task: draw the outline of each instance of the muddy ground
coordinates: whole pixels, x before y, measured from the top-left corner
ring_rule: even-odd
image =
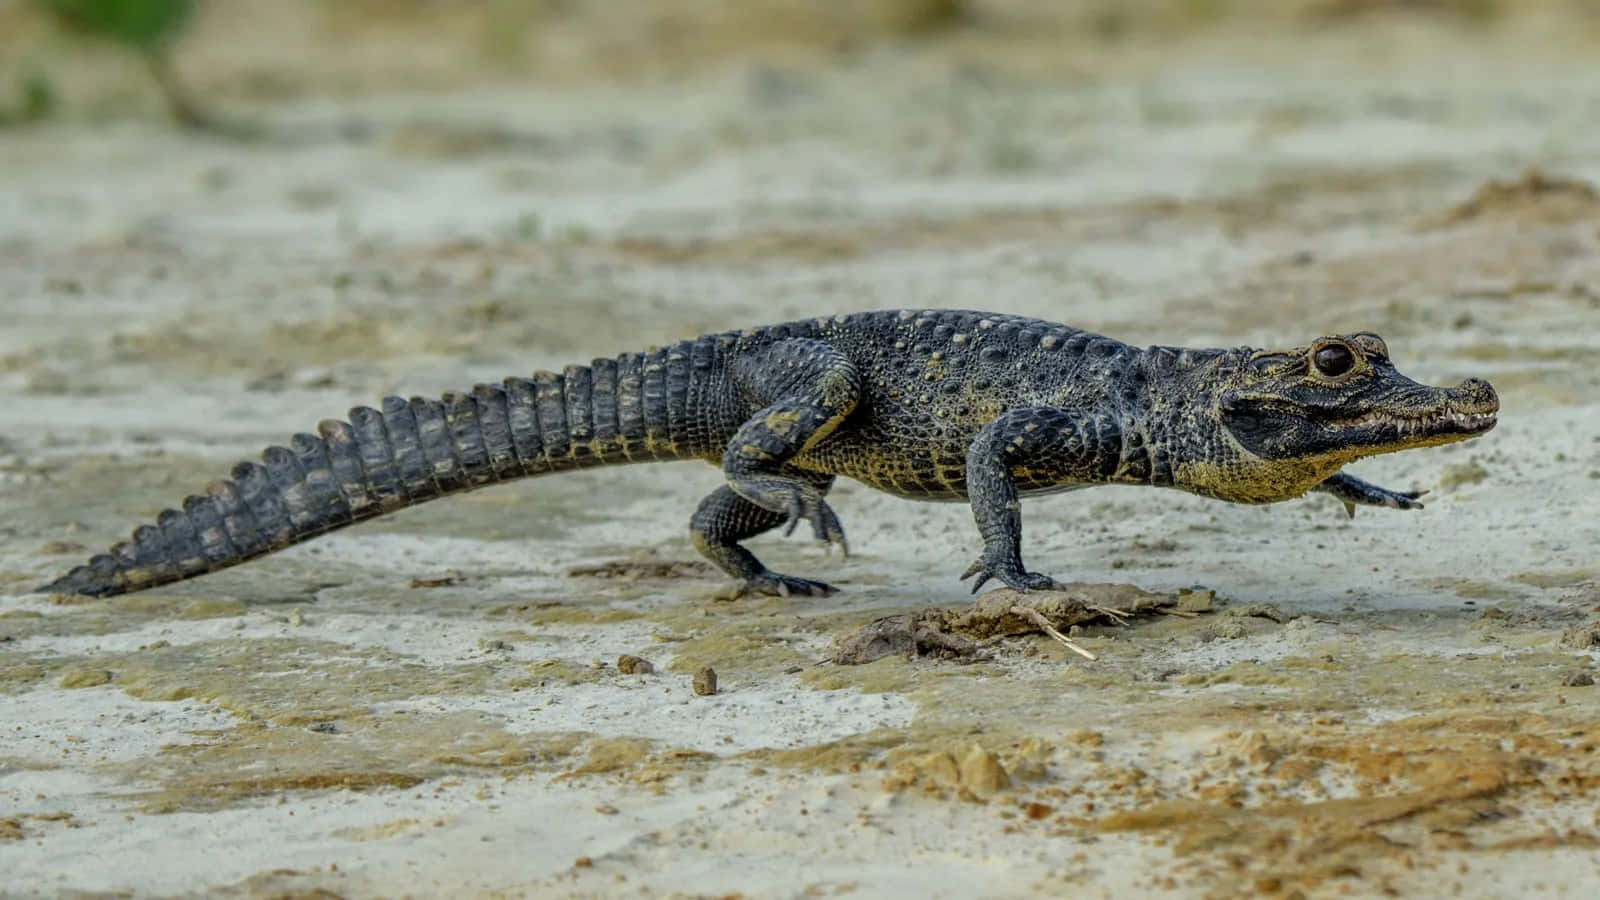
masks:
[[[1600,61],[1518,31],[1383,18],[1288,45],[1232,34],[1196,43],[1084,49],[1094,68],[983,42],[950,53],[897,41],[819,60],[722,62],[665,80],[539,86],[520,80],[240,102],[271,134],[247,143],[177,134],[152,115],[74,119],[0,133],[0,860],[1,894],[680,895],[1338,895],[1581,896],[1599,886],[1600,559]],[[736,598],[687,543],[685,520],[719,475],[701,464],[611,469],[503,485],[406,511],[201,580],[103,601],[26,594],[260,448],[391,391],[427,394],[725,328],[806,315],[903,305],[986,308],[1056,319],[1139,343],[1293,345],[1330,331],[1378,330],[1404,371],[1437,384],[1484,376],[1501,391],[1502,424],[1480,441],[1359,462],[1352,471],[1386,486],[1432,490],[1425,511],[1345,513],[1327,496],[1253,509],[1160,491],[1106,488],[1027,503],[1027,559],[1105,600],[1170,597],[1192,611],[1077,628],[1090,662],[1041,634],[1004,638],[978,663],[891,656],[860,667],[828,663],[839,640],[877,617],[969,602],[956,578],[979,545],[964,507],[900,502],[845,483],[834,493],[854,551],[848,559],[774,536],[756,547],[775,568],[827,578],[845,589],[830,599]],[[696,696],[690,674],[714,666],[721,692]],[[622,653],[650,659],[653,674],[619,674]]]

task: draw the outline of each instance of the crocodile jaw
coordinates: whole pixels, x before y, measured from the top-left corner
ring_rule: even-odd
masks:
[[[1392,436],[1392,440],[1379,442],[1404,444],[1408,446],[1440,443],[1471,438],[1487,432],[1497,424],[1497,411],[1463,411],[1447,408],[1419,415],[1409,415],[1388,411],[1376,411],[1352,420],[1334,423],[1335,428],[1373,431],[1383,436]]]

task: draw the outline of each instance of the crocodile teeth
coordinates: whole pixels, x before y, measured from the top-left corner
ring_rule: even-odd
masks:
[[[1399,416],[1389,413],[1375,413],[1357,420],[1352,425],[1388,425],[1397,428],[1401,435],[1410,435],[1433,432],[1446,425],[1469,431],[1482,430],[1496,423],[1495,413],[1465,413],[1447,409],[1443,411],[1417,417]]]

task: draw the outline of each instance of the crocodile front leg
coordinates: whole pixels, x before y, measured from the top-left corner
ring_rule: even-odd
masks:
[[[1391,491],[1341,472],[1332,475],[1311,490],[1330,494],[1342,502],[1349,517],[1354,517],[1357,504],[1400,509],[1420,509],[1425,506],[1417,499],[1429,492],[1425,490],[1407,491]]]
[[[1056,407],[1036,407],[1011,410],[981,429],[969,448],[966,467],[967,489],[978,528],[984,542],[983,556],[960,577],[978,576],[971,590],[975,594],[991,577],[1016,590],[1048,589],[1056,585],[1050,577],[1025,570],[1021,557],[1021,522],[1018,480],[1033,488],[1108,481],[1119,468],[1122,446],[1121,430],[1112,420]]]

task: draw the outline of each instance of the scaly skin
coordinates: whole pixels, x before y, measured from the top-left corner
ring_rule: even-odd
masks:
[[[1471,438],[1493,427],[1499,402],[1489,383],[1472,378],[1452,389],[1423,386],[1396,372],[1381,338],[1367,333],[1319,338],[1308,346],[1282,350],[1139,348],[1053,322],[954,309],[862,312],[717,334],[656,349],[444,395],[441,400],[385,398],[381,411],[358,406],[347,422],[329,420],[222,479],[41,591],[106,595],[138,590],[224,568],[390,510],[496,482],[557,471],[631,462],[701,459],[722,467],[728,483],[704,499],[690,521],[695,546],[750,590],[787,595],[830,593],[825,583],[771,572],[741,542],[781,525],[808,523],[818,540],[844,545],[844,531],[824,497],[838,475],[908,499],[970,501],[985,549],[966,575],[1024,590],[1051,587],[1052,579],[1022,566],[1020,497],[1099,484],[1139,484],[1176,488],[1232,502],[1269,503],[1323,490],[1345,503],[1416,509],[1418,492],[1391,492],[1338,471],[1359,457]]]

